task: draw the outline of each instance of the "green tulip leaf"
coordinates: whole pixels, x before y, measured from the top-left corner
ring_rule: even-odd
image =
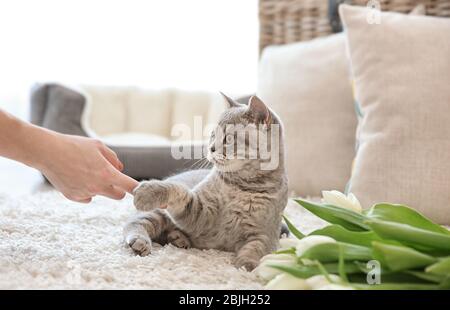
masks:
[[[446,276],[444,280],[440,283],[439,289],[446,290],[450,290],[450,276]]]
[[[382,271],[380,277],[381,283],[406,283],[429,284],[434,284],[436,285],[441,284],[442,277],[430,277],[422,276],[419,271],[418,274],[413,274],[408,271],[399,271],[395,272],[389,271]],[[359,274],[355,273],[348,276],[350,283],[354,283],[367,284],[367,274],[361,273]]]
[[[314,246],[306,251],[302,254],[301,258],[305,258],[313,260],[317,260],[323,263],[334,262],[338,262],[339,260],[340,251],[342,250],[343,259],[346,261],[367,261],[372,259],[372,252],[370,248],[365,247],[341,242],[335,243],[325,243]]]
[[[341,226],[349,230],[354,231],[366,231],[370,229],[364,222],[367,218],[362,214],[343,208],[327,204],[316,203],[300,199],[293,199],[300,205],[315,215],[328,222],[332,224],[336,224]]]
[[[292,266],[279,265],[275,264],[272,264],[267,266],[287,273],[295,277],[305,279],[313,276],[319,274],[321,274],[318,268],[314,266],[315,267],[296,266],[290,267]]]
[[[409,270],[407,270],[403,273],[411,275],[419,279],[424,280],[430,282],[437,283],[441,283],[444,281],[445,277],[446,276],[431,274],[425,272],[419,271]]]
[[[400,246],[374,241],[372,245],[373,247],[373,255],[374,259],[378,260],[382,265],[388,268],[393,271],[398,271],[418,268],[425,267],[436,262],[438,260],[431,256],[427,255],[408,247],[404,246]]]
[[[383,238],[398,241],[421,250],[425,247],[450,253],[450,235],[435,232],[418,228],[409,225],[388,221],[374,220],[370,220],[365,222],[376,234]]]
[[[305,237],[305,235],[298,230],[287,217],[283,215],[283,218],[289,230],[297,239],[301,239]]]
[[[340,245],[339,248],[339,256],[338,267],[339,275],[344,282],[347,283],[348,283],[348,279],[346,270],[345,265],[344,255],[342,245]]]
[[[324,273],[319,266],[315,265],[306,265],[290,266],[273,264],[267,266],[274,268],[287,273],[296,277],[304,279],[311,277],[315,275],[321,275]],[[322,264],[323,269],[329,274],[339,274],[339,264],[335,263],[329,263],[327,264]],[[361,273],[361,271],[355,264],[351,263],[345,263],[345,273],[350,274]]]
[[[367,247],[371,247],[373,241],[381,241],[382,239],[372,231],[354,231],[348,230],[343,227],[339,225],[330,225],[320,229],[314,231],[309,235],[318,235],[329,236],[337,241],[359,245]]]
[[[427,267],[425,271],[428,273],[438,275],[450,276],[450,257],[447,257],[432,265]]]
[[[365,284],[353,284],[351,285],[357,289],[370,290],[436,290],[441,289],[443,288],[439,285],[434,284],[412,283],[383,283],[379,284],[375,284],[371,285]]]
[[[415,210],[407,206],[395,204],[380,203],[382,204],[377,204],[365,212],[366,216],[370,219],[389,221],[395,222],[408,225],[425,230],[450,235],[450,231],[444,227],[437,224],[433,222]]]
[[[293,246],[292,248],[286,249],[278,250],[272,253],[277,254],[295,254],[295,249]]]
[[[361,273],[360,269],[357,265],[352,262],[347,262],[343,261],[343,266],[339,266],[339,263],[327,263],[323,264],[323,266],[328,273],[333,274],[339,274],[339,272],[340,268],[344,268],[346,274],[350,274]]]

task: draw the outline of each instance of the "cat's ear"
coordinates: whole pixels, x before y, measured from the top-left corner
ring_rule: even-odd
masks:
[[[238,107],[240,106],[240,104],[231,98],[224,94],[225,93],[220,92],[220,93],[224,98],[227,103],[227,104],[229,108]]]
[[[256,96],[252,96],[249,100],[248,107],[248,112],[253,116],[255,123],[261,124],[259,123],[265,124],[269,126],[272,122],[272,119],[271,114],[268,108],[261,99]]]

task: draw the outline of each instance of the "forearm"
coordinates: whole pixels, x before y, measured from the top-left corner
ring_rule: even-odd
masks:
[[[46,146],[56,133],[50,131],[23,121],[0,109],[0,156],[24,163],[29,166],[39,169],[42,165],[39,154],[43,152]]]
[[[66,135],[42,128],[22,121],[7,113],[0,110],[0,156],[16,160],[41,171],[50,182],[69,199],[80,202],[89,202],[94,195],[103,195],[115,199],[123,199],[125,192],[130,192],[137,186],[138,182],[121,173],[123,166],[115,153],[100,141],[84,137]]]

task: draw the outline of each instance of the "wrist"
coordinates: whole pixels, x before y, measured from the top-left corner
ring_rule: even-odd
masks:
[[[23,123],[19,129],[21,133],[20,135],[24,142],[24,149],[22,153],[24,157],[21,161],[25,164],[41,171],[45,170],[51,161],[50,157],[54,153],[53,149],[57,138],[58,133],[27,123]]]

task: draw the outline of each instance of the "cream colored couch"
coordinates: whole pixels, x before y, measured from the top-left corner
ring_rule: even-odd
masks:
[[[57,84],[40,84],[33,89],[31,99],[31,121],[36,124],[59,132],[98,138],[115,150],[125,166],[125,173],[138,179],[147,178],[160,178],[190,168],[204,149],[211,128],[217,121],[221,113],[225,108],[225,102],[219,93],[195,92],[172,89],[148,90],[131,87],[68,86]],[[196,158],[174,158],[171,150],[192,147],[192,157],[196,154]]]

